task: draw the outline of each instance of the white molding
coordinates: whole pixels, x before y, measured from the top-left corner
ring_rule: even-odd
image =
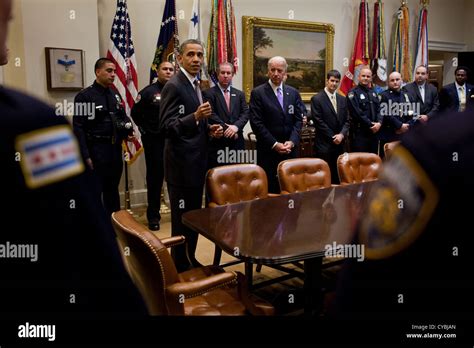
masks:
[[[428,45],[429,50],[441,51],[456,52],[462,52],[467,51],[467,45],[462,43],[457,43],[441,41],[433,41],[429,40]]]

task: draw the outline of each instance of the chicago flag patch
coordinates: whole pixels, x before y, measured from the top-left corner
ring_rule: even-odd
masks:
[[[20,162],[26,185],[30,188],[36,188],[57,182],[76,175],[84,171],[84,166],[81,158],[76,139],[68,125],[59,125],[21,134],[16,138],[15,147],[20,154]]]

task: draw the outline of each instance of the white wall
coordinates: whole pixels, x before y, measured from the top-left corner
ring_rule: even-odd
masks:
[[[98,55],[98,41],[99,34],[97,16],[97,0],[22,0],[23,28],[26,66],[27,88],[29,92],[43,99],[51,104],[65,100],[72,101],[77,92],[51,92],[47,91],[45,60],[45,47],[56,47],[81,49],[85,51],[85,85],[91,84],[94,79],[93,67]]]

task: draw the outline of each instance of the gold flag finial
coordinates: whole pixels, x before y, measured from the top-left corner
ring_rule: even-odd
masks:
[[[408,2],[408,0],[403,0],[401,1],[402,5],[402,6],[406,6]]]
[[[424,6],[422,7],[425,7],[429,5],[430,0],[420,0],[420,4]]]

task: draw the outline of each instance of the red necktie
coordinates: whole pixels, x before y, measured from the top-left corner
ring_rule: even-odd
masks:
[[[228,110],[230,113],[230,97],[229,90],[227,89],[225,90],[224,91],[224,95]]]

